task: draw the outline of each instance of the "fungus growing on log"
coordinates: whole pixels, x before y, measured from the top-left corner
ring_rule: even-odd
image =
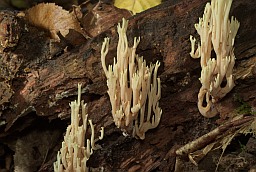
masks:
[[[235,85],[234,80],[232,73],[235,62],[234,47],[234,40],[238,30],[240,23],[232,16],[230,21],[229,19],[229,14],[232,2],[232,0],[212,0],[211,3],[207,3],[205,7],[204,13],[202,18],[199,18],[199,23],[195,24],[195,27],[199,35],[202,43],[198,43],[198,47],[195,52],[195,45],[196,39],[190,36],[191,46],[191,50],[190,54],[192,58],[197,58],[201,57],[201,68],[202,68],[200,81],[202,85],[199,92],[198,97],[198,109],[202,115],[209,118],[214,117],[218,113],[216,107],[215,109],[214,104],[221,99],[229,92],[230,92]],[[212,48],[214,50],[216,57],[211,57]],[[204,101],[206,104],[205,106]]]
[[[54,164],[54,172],[75,171],[85,172],[89,171],[88,166],[87,168],[86,163],[93,151],[99,148],[99,145],[95,145],[94,128],[92,121],[87,119],[88,117],[86,105],[81,99],[81,86],[82,85],[78,84],[78,99],[70,103],[71,111],[71,124],[67,127],[66,134],[64,137],[64,141],[62,142],[62,146],[60,150],[57,155],[57,160]],[[91,130],[91,138],[86,140],[85,135],[87,131],[87,122],[88,120]],[[103,138],[104,131],[102,126],[101,131],[101,135],[99,139]],[[82,120],[82,125],[79,125],[80,120]],[[79,113],[80,109],[81,105],[81,114]],[[85,140],[86,142],[86,148],[85,145]]]
[[[119,23],[117,27],[119,38],[117,49],[117,58],[114,59],[113,65],[109,65],[107,70],[105,59],[108,52],[109,42],[109,38],[105,38],[102,46],[101,55],[102,66],[107,78],[108,93],[112,107],[112,113],[116,126],[124,130],[129,127],[132,127],[133,131],[133,136],[137,136],[141,139],[145,139],[145,132],[158,126],[161,117],[162,111],[159,105],[159,100],[161,96],[160,78],[157,78],[157,73],[160,63],[152,64],[148,67],[145,60],[136,54],[136,49],[141,39],[135,37],[133,47],[128,47],[128,42],[126,32],[128,24],[127,20],[123,19],[122,27]]]

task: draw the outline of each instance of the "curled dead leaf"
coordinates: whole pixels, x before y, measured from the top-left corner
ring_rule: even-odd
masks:
[[[53,3],[41,3],[31,8],[26,11],[26,15],[25,17],[31,25],[42,28],[50,32],[51,38],[58,40],[60,39],[57,33],[60,32],[64,37],[68,34],[70,29],[72,29],[82,34],[83,34],[80,24],[74,15],[61,7],[56,5]]]

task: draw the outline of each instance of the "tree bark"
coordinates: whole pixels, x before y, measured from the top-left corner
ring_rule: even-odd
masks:
[[[162,87],[162,97],[160,101],[160,105],[163,111],[162,118],[158,127],[147,132],[145,140],[139,140],[129,137],[124,137],[121,131],[115,127],[111,113],[111,107],[107,92],[106,79],[101,65],[100,56],[101,47],[104,37],[110,37],[110,50],[107,56],[106,64],[112,64],[115,54],[118,37],[115,26],[88,41],[79,47],[52,55],[51,50],[52,43],[41,29],[30,27],[29,31],[23,31],[16,47],[0,54],[1,74],[0,106],[1,122],[6,123],[1,126],[0,139],[4,140],[9,136],[32,125],[35,120],[28,122],[27,115],[36,114],[35,119],[46,118],[54,123],[57,118],[65,119],[69,118],[70,110],[68,103],[76,98],[77,83],[82,83],[83,93],[82,97],[88,104],[90,117],[96,125],[96,131],[103,125],[105,129],[105,138],[100,142],[102,149],[95,152],[91,157],[88,163],[90,167],[103,167],[107,171],[172,171],[174,167],[176,149],[186,143],[208,132],[217,125],[216,119],[205,119],[199,113],[197,107],[197,95],[200,88],[200,60],[191,58],[189,54],[191,45],[189,39],[190,34],[197,35],[194,25],[202,15],[207,0],[183,0],[181,1],[167,1],[158,6],[130,18],[127,35],[131,46],[134,37],[142,37],[136,53],[144,57],[148,63],[160,61],[161,65],[158,73],[161,79]],[[216,105],[222,120],[236,112],[242,101],[248,103],[255,112],[256,106],[256,39],[255,18],[256,0],[235,0],[231,8],[231,15],[236,17],[241,24],[235,42],[235,50],[236,62],[234,73],[236,80],[236,87]],[[60,144],[63,138],[58,138]]]

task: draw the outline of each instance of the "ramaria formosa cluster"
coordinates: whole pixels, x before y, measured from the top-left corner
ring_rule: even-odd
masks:
[[[64,137],[64,141],[62,142],[62,146],[60,150],[57,155],[57,160],[54,164],[54,172],[69,172],[73,171],[80,172],[86,172],[90,170],[86,167],[86,163],[93,151],[99,147],[95,145],[94,126],[91,120],[89,120],[89,124],[91,129],[91,139],[86,139],[87,125],[88,117],[86,105],[81,99],[81,86],[82,85],[78,84],[78,100],[70,103],[71,111],[71,124],[67,127],[66,134]],[[104,129],[102,126],[101,131],[101,135],[98,139],[103,139]],[[79,125],[80,121],[82,121],[82,125]],[[81,113],[79,112],[81,106]],[[85,147],[85,140],[87,145]]]
[[[198,58],[201,57],[201,68],[202,66],[201,76],[200,80],[202,85],[198,95],[198,106],[200,113],[204,116],[209,118],[214,116],[218,113],[216,109],[213,104],[224,97],[227,93],[231,91],[234,86],[234,78],[232,74],[233,68],[235,63],[234,46],[233,48],[235,37],[239,27],[239,23],[233,16],[229,21],[229,14],[232,0],[212,0],[211,3],[207,3],[204,12],[203,17],[199,19],[199,23],[195,24],[195,27],[201,39],[201,43],[198,43],[198,47],[195,52],[195,44],[196,40],[191,35],[190,39],[192,48],[190,55],[194,58]],[[211,57],[212,49],[213,49],[215,53],[215,57]],[[206,104],[205,106],[204,101]]]
[[[141,139],[145,139],[145,132],[158,126],[162,112],[158,102],[161,96],[160,78],[157,78],[157,71],[161,63],[152,64],[148,67],[145,60],[136,54],[136,49],[141,39],[134,38],[134,42],[133,47],[128,47],[128,42],[126,34],[128,23],[124,18],[122,25],[118,24],[117,29],[118,29],[119,39],[117,49],[117,57],[114,61],[113,65],[109,65],[107,69],[105,62],[105,59],[108,52],[109,42],[109,38],[105,38],[102,46],[101,57],[102,65],[107,78],[108,93],[112,107],[112,113],[116,127],[124,129],[130,126],[133,128],[133,136],[137,136]]]

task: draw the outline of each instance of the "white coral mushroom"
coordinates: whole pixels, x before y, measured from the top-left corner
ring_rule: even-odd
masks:
[[[159,103],[158,102],[161,96],[160,80],[157,76],[157,73],[160,63],[152,64],[149,68],[146,64],[146,61],[141,57],[136,54],[136,49],[140,41],[140,38],[134,38],[134,42],[133,47],[128,47],[128,43],[126,33],[128,22],[124,18],[123,20],[122,27],[119,23],[117,29],[118,30],[119,38],[117,49],[117,57],[114,61],[113,65],[109,65],[108,70],[105,63],[105,59],[108,52],[109,42],[109,38],[105,38],[102,46],[101,55],[102,66],[107,78],[108,93],[112,107],[112,113],[116,127],[124,129],[132,125],[133,129],[133,135],[137,136],[141,139],[145,139],[145,132],[150,129],[157,127],[161,117],[162,111],[159,107]]]
[[[201,57],[201,64],[202,70],[200,79],[202,86],[198,95],[198,106],[200,113],[204,116],[209,118],[214,116],[217,114],[217,110],[215,109],[213,104],[220,100],[222,98],[229,92],[230,92],[235,85],[234,82],[234,78],[232,72],[235,62],[235,58],[233,44],[234,46],[234,40],[238,30],[240,23],[233,17],[231,17],[231,20],[228,19],[231,6],[233,0],[212,0],[211,3],[207,3],[205,7],[204,13],[202,18],[199,18],[199,23],[195,24],[195,27],[200,37],[201,41],[201,46],[199,43],[196,51],[195,48],[195,44],[196,40],[190,35],[191,47],[191,51],[190,53],[191,57],[196,58]],[[212,49],[214,50],[216,57],[212,59],[211,55]],[[205,101],[206,105],[203,105]]]
[[[64,137],[64,141],[62,142],[62,146],[60,150],[57,155],[57,160],[54,164],[54,171],[57,172],[71,171],[88,172],[89,170],[86,164],[87,161],[93,152],[93,150],[99,149],[99,145],[95,145],[94,130],[94,126],[91,120],[89,120],[89,124],[91,129],[91,138],[87,140],[85,136],[87,129],[87,123],[88,117],[86,105],[81,99],[81,84],[78,84],[78,99],[70,103],[71,111],[71,124],[67,128],[66,133]],[[100,139],[102,139],[104,134],[104,130],[102,126],[101,131]],[[81,106],[81,115],[79,112]],[[83,123],[80,125],[80,121]]]

